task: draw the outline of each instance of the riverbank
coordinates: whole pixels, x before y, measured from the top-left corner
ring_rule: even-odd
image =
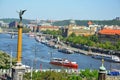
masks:
[[[68,50],[68,53],[69,55],[69,50],[73,52],[71,53],[75,52],[74,53],[82,54],[90,56],[98,55],[103,56],[107,56],[114,55],[119,56],[114,53],[113,55],[112,52],[114,51],[110,50],[109,50],[105,52],[105,50],[102,51],[102,49],[89,47],[87,46],[81,45],[83,46],[71,44],[67,44],[59,41],[59,42],[56,40],[52,39],[48,40],[44,37],[43,39],[43,37],[41,38],[38,36],[35,38],[37,42],[40,42],[52,48],[55,48],[59,50],[57,51],[62,50]],[[63,51],[63,52],[67,52],[67,51]]]

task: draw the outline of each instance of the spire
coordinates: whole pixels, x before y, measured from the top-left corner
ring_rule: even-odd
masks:
[[[99,69],[98,80],[106,80],[106,68],[104,66],[104,60],[102,56],[102,64],[100,68]]]
[[[102,57],[102,64],[100,68],[100,70],[105,71],[106,69],[104,66],[104,59]]]
[[[102,64],[99,69],[99,70],[103,72],[107,70],[106,69],[104,66],[104,60],[103,57],[101,61],[102,63]]]
[[[104,59],[102,57],[102,66],[104,66]]]

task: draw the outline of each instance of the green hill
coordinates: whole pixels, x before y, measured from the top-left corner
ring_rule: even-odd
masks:
[[[120,27],[120,20],[75,20],[76,24],[77,25],[84,26],[82,25],[86,26],[88,22],[88,21],[92,21],[94,24],[105,25],[119,25]],[[65,20],[57,21],[53,22],[53,25],[56,26],[66,26],[70,24],[70,18],[69,20]],[[3,22],[9,23],[13,21],[17,21],[18,23],[19,19],[13,18],[2,18],[4,19],[0,19],[0,21],[5,21]],[[32,21],[34,20],[23,19],[23,23],[26,24],[27,24],[31,21]],[[46,20],[46,22],[47,22],[47,21]]]
[[[5,23],[9,23],[15,21],[19,22],[19,19],[13,18],[2,18],[4,19],[0,19],[0,21],[4,21]],[[32,20],[24,19],[23,19],[23,23],[26,24],[27,24]]]
[[[75,20],[76,24],[77,25],[84,26],[82,25],[86,26],[88,22],[88,21],[92,21],[94,24],[105,25],[119,25],[120,27],[120,20]],[[69,25],[70,21],[71,20],[64,20],[62,21],[57,21],[53,23],[53,25],[58,26],[64,26]]]

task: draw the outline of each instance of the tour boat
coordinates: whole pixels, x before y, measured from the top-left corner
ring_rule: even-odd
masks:
[[[70,61],[66,59],[58,58],[52,58],[50,62],[50,64],[61,66],[71,68],[77,69],[78,68],[78,64],[75,62]]]
[[[100,55],[95,55],[91,57],[97,59],[102,59],[102,58],[107,61],[115,62],[119,63],[120,62],[120,58],[118,56],[110,55],[104,55],[106,56]]]

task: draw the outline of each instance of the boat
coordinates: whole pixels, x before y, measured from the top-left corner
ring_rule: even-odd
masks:
[[[41,42],[41,38],[37,36],[36,35],[35,39],[37,42]]]
[[[120,62],[120,58],[118,56],[110,55],[93,55],[92,58],[99,59],[103,59],[107,61],[114,62],[120,63],[118,62]]]
[[[16,36],[14,34],[11,34],[11,39],[12,39]]]
[[[35,35],[35,34],[31,32],[30,32],[28,36],[31,37],[33,37],[34,39]]]
[[[73,54],[75,52],[67,48],[62,48],[64,49],[58,49],[58,51],[64,53],[69,54]]]
[[[50,64],[57,65],[57,66],[61,66],[71,68],[77,69],[78,68],[78,64],[75,62],[70,61],[66,59],[58,58],[52,58],[50,62]]]

